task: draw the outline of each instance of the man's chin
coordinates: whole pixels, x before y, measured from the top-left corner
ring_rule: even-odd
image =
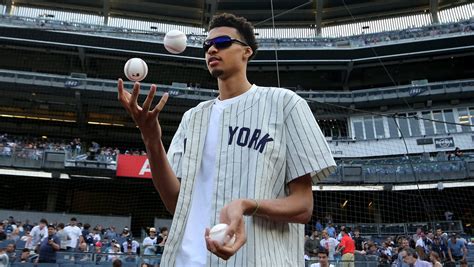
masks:
[[[211,75],[215,78],[217,78],[221,77],[224,73],[224,71],[217,69],[215,69],[211,71]]]

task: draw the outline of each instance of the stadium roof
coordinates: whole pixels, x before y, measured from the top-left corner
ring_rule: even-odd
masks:
[[[265,27],[272,25],[272,16],[271,5],[274,7],[275,22],[276,26],[302,26],[319,25],[323,26],[334,25],[380,17],[399,16],[417,13],[428,12],[435,13],[439,10],[463,4],[473,2],[468,0],[345,0],[229,0],[136,0],[132,1],[126,0],[43,0],[2,0],[7,6],[12,3],[16,6],[40,7],[50,9],[58,9],[90,13],[99,15],[108,14],[112,16],[131,17],[148,20],[184,24],[184,25],[205,27],[213,15],[224,12],[234,13],[245,17],[258,26]]]

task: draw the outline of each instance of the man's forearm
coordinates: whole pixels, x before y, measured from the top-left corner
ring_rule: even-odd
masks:
[[[308,174],[294,180],[288,184],[290,193],[286,198],[258,200],[258,208],[255,215],[267,218],[276,221],[305,224],[311,219],[313,208],[313,196],[311,188],[311,176]],[[244,209],[244,214],[249,215],[254,214],[257,204],[254,200],[248,199],[244,199],[243,203]]]
[[[154,140],[143,138],[147,151],[147,156],[149,160],[149,163],[152,174],[152,179],[155,187],[159,193],[162,200],[165,206],[170,213],[174,214],[178,197],[180,186],[180,184],[177,178],[168,161],[165,149],[161,140]]]
[[[310,199],[305,200],[299,198],[295,196],[290,196],[285,198],[279,199],[257,200],[259,205],[257,212],[254,216],[264,217],[270,220],[285,222],[298,223],[307,223],[311,218],[313,207],[313,199],[311,194]],[[257,207],[257,205],[255,201],[249,199],[245,199],[244,202],[245,209],[244,210],[246,215],[250,215],[254,212]]]

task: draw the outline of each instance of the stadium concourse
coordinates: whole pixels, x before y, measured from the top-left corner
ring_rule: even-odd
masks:
[[[384,1],[295,1],[281,0],[265,3],[258,1],[213,1],[189,0],[167,1],[54,1],[2,0],[0,4],[0,179],[0,264],[32,266],[42,252],[35,247],[47,234],[47,228],[60,237],[64,227],[79,227],[76,246],[58,251],[55,262],[44,266],[71,266],[112,265],[117,258],[126,266],[158,265],[172,216],[166,209],[152,183],[150,168],[139,130],[117,101],[117,78],[124,77],[123,67],[128,58],[139,57],[148,63],[149,73],[142,85],[139,103],[143,102],[152,83],[156,83],[158,97],[168,92],[170,97],[160,117],[164,146],[168,148],[184,113],[202,101],[217,98],[217,84],[204,65],[202,46],[210,17],[223,12],[231,12],[248,18],[255,26],[260,49],[248,67],[248,79],[257,85],[283,87],[295,92],[307,101],[338,164],[335,174],[313,184],[314,211],[304,233],[306,266],[319,262],[319,252],[327,251],[330,264],[345,266],[337,247],[345,230],[354,242],[355,266],[405,266],[403,248],[413,248],[418,258],[434,262],[434,251],[445,266],[474,266],[474,204],[470,199],[474,192],[474,72],[474,33],[473,2],[448,0]],[[172,55],[164,49],[163,38],[171,29],[179,29],[188,35],[188,46],[182,54]],[[36,241],[34,226],[44,224],[44,235]],[[161,241],[149,247],[150,235]],[[131,90],[132,82],[125,82],[125,88]]]

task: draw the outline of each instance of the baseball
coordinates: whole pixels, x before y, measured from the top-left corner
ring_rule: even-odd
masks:
[[[209,233],[211,240],[217,241],[220,245],[232,246],[235,242],[235,233],[234,236],[228,242],[224,244],[225,236],[226,238],[225,234],[227,230],[228,226],[227,224],[218,224],[216,225],[210,229],[210,233]]]
[[[144,61],[140,58],[130,58],[126,63],[124,67],[124,73],[127,78],[132,81],[141,81],[146,78],[148,71],[148,67],[145,61]]]
[[[182,32],[178,30],[171,30],[165,35],[164,40],[164,45],[167,51],[173,54],[178,54],[183,52],[186,48],[187,43],[187,39],[186,35]]]

